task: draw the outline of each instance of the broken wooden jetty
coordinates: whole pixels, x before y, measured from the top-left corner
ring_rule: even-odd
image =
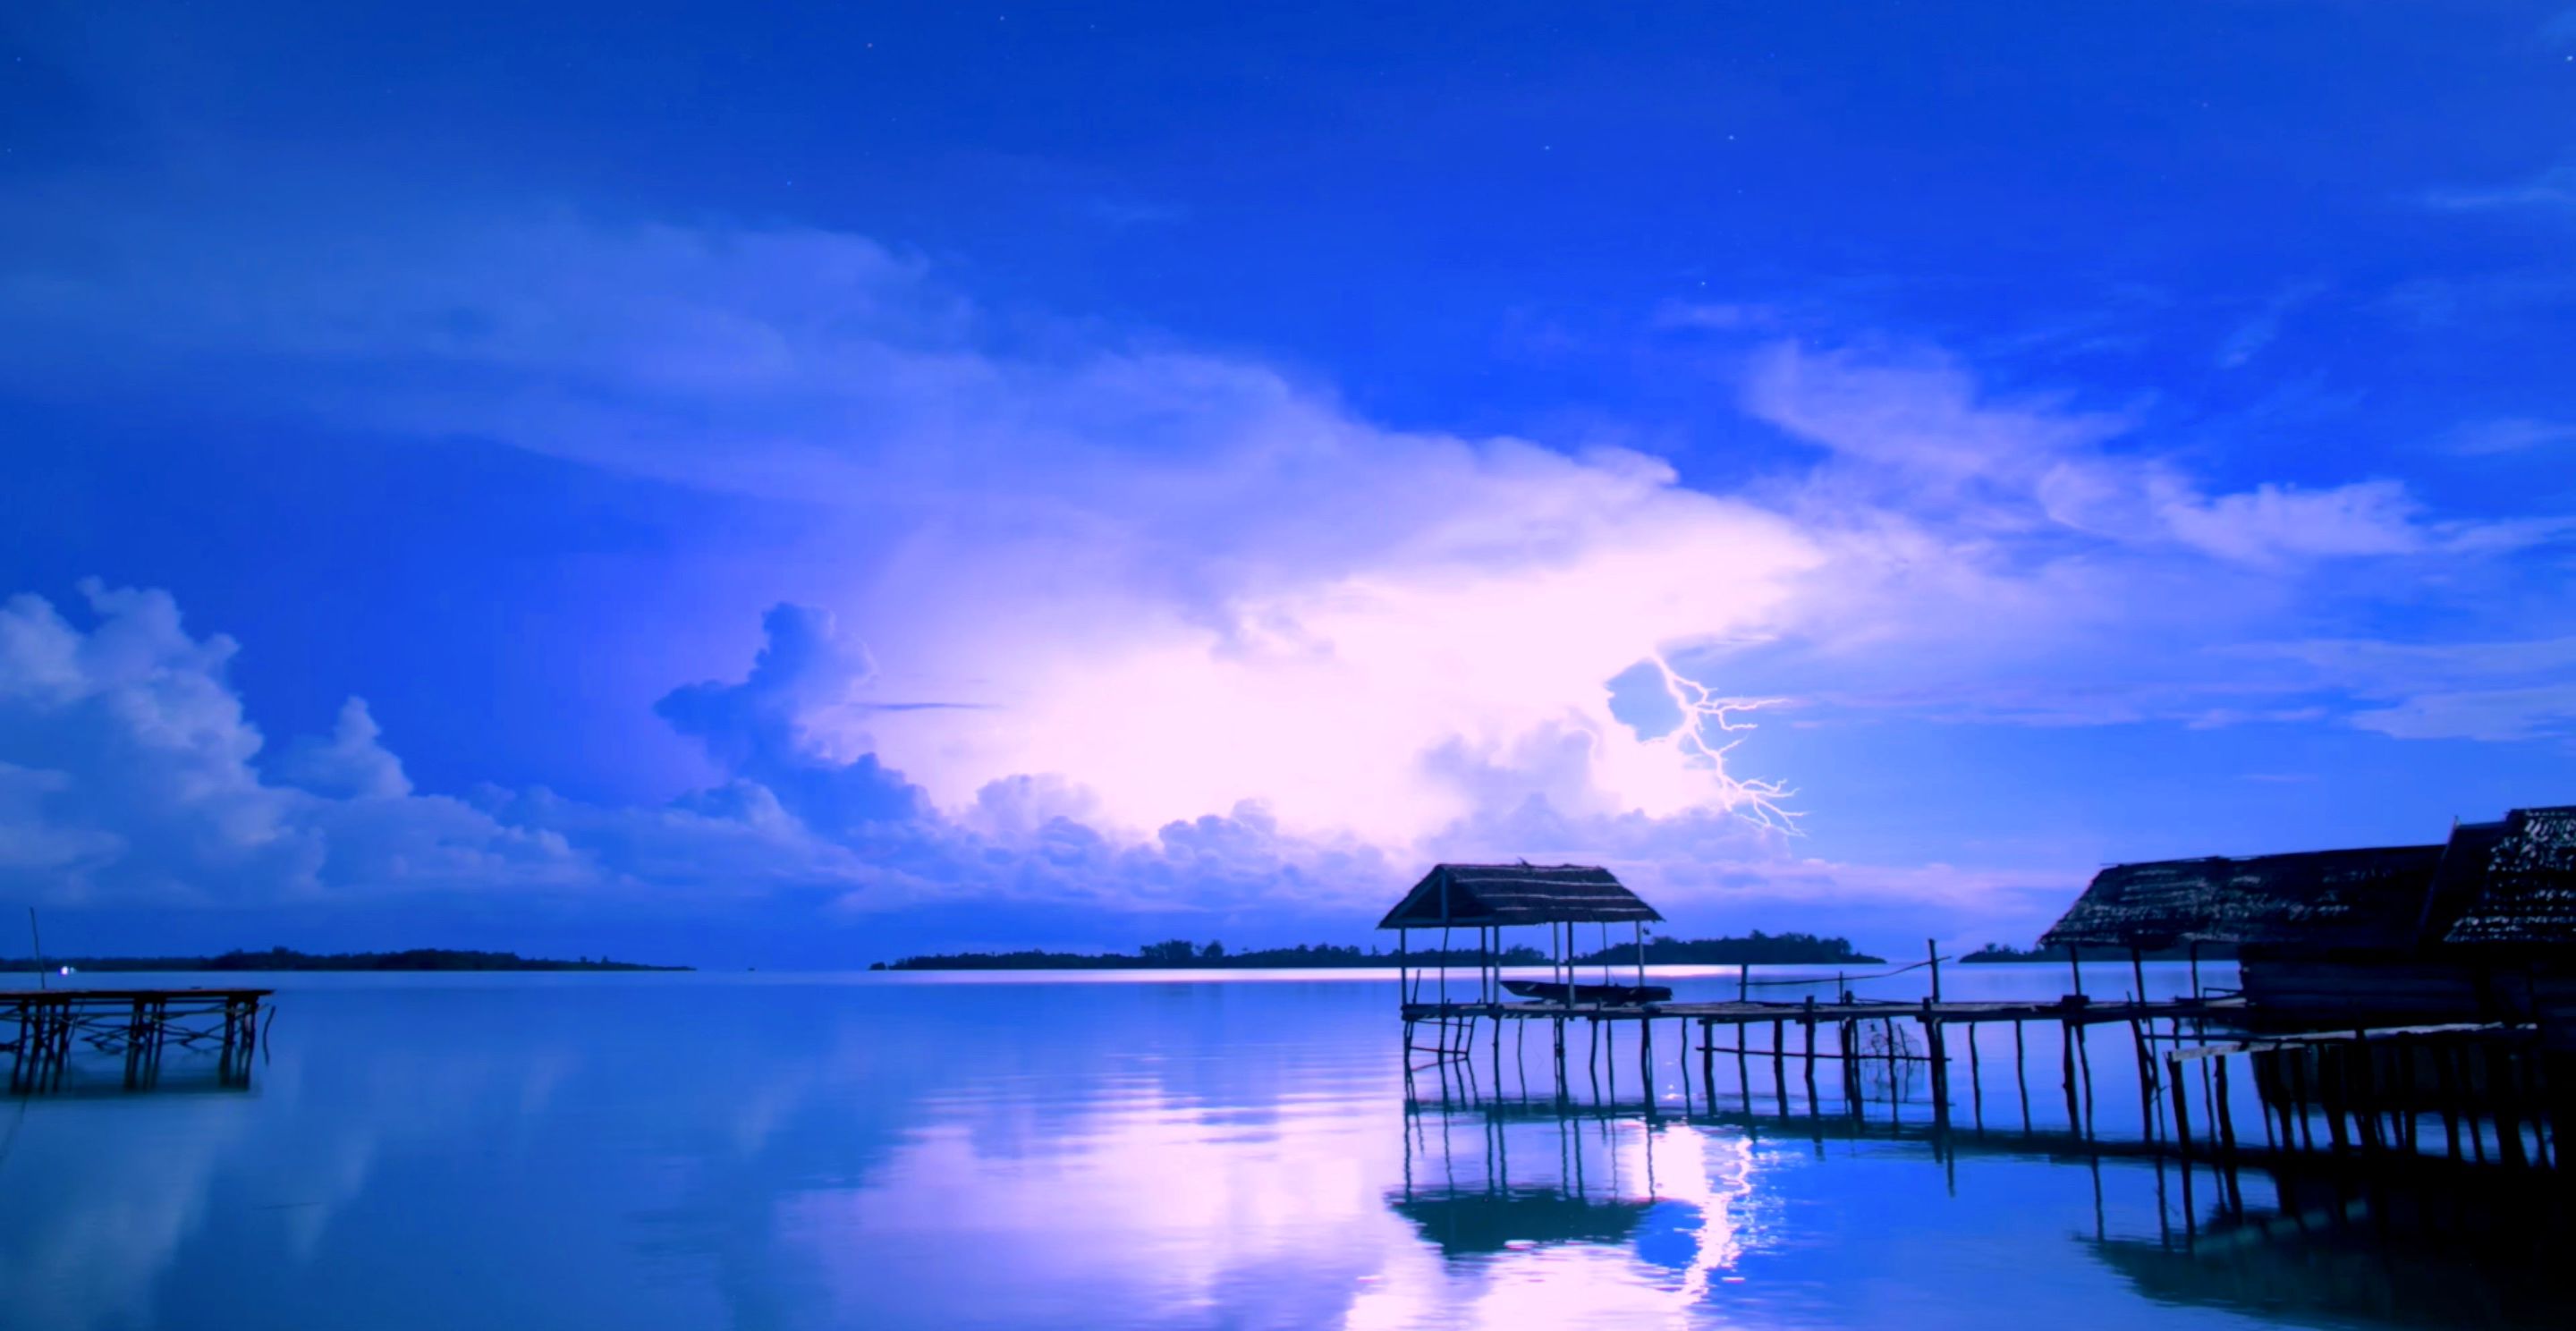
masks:
[[[124,1089],[143,1090],[159,1083],[167,1051],[214,1055],[217,1086],[248,1087],[254,1053],[260,1042],[262,1005],[275,991],[263,988],[70,988],[0,991],[0,1033],[11,1036],[0,1050],[12,1056],[9,1089],[14,1095],[64,1090],[74,1058],[121,1059]]]
[[[2018,1126],[2022,1132],[2132,1137],[2153,1151],[2228,1155],[2289,1151],[2445,1153],[2454,1159],[2555,1166],[2560,1128],[2576,1116],[2576,1067],[2566,1038],[2529,1007],[2431,1013],[2270,1002],[2201,984],[2195,962],[2186,994],[2150,998],[2142,954],[2171,940],[2128,939],[2125,993],[2101,999],[2088,994],[2082,948],[2110,951],[2100,936],[2064,936],[2087,909],[2081,901],[2048,941],[2070,946],[2070,992],[2051,1001],[1965,1000],[1942,995],[1940,956],[1872,976],[1738,977],[1731,1000],[1599,1001],[1644,986],[1644,926],[1662,916],[1601,868],[1520,865],[1437,865],[1380,923],[1399,932],[1400,1008],[1407,1079],[1436,1072],[1442,1101],[1617,1104],[1623,1072],[1645,1112],[1858,1118],[1922,1116],[1936,1132]],[[1626,924],[1637,948],[1632,985],[1576,979],[1575,929]],[[1547,928],[1550,963],[1535,1000],[1511,1001],[1500,971],[1503,929]],[[1858,986],[1921,970],[1930,993],[1903,999],[1864,997]],[[1436,965],[1411,966],[1410,933],[1423,928],[1443,933]],[[2098,1083],[2092,1049],[2107,1027],[2123,1051]],[[2059,1075],[2033,1097],[2033,1045]],[[1473,965],[1457,966],[1450,941],[1462,929],[1474,936]],[[2009,1051],[1980,1049],[1981,1033],[2008,1031]],[[1534,1027],[1545,1039],[1536,1078],[1526,1049]],[[1785,987],[1808,990],[1775,998],[1753,992]],[[2119,1104],[2106,1116],[2099,1097],[2106,1087]],[[2205,921],[2192,942],[2222,932]]]

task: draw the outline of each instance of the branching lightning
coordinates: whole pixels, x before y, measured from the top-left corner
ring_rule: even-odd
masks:
[[[1711,733],[1722,736],[1755,729],[1755,723],[1741,718],[1760,709],[1781,704],[1785,699],[1717,695],[1713,690],[1679,672],[1660,655],[1649,657],[1661,674],[1665,691],[1684,718],[1673,739],[1688,761],[1710,768],[1720,789],[1721,802],[1729,812],[1754,824],[1792,836],[1804,835],[1797,822],[1805,815],[1784,805],[1797,792],[1777,781],[1740,778],[1728,772],[1725,757],[1743,741],[1734,738],[1712,743]]]

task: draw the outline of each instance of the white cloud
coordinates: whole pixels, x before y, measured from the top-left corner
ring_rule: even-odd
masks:
[[[381,744],[381,731],[364,699],[352,697],[344,703],[331,737],[300,739],[269,766],[272,774],[285,783],[322,794],[346,797],[396,798],[410,794],[412,787],[398,758]]]
[[[2023,481],[2055,456],[2100,443],[2123,432],[2129,422],[2114,414],[2071,411],[2054,401],[2009,402],[1989,399],[1963,368],[1943,357],[1869,358],[1846,352],[1814,352],[1796,343],[1780,343],[1756,357],[1744,388],[1746,410],[1790,433],[1847,456],[1922,476],[1959,480],[1978,477]]]
[[[2156,497],[2160,515],[2178,541],[2223,557],[2249,563],[2305,556],[2354,556],[2404,554],[2423,548],[2424,534],[2416,521],[2419,507],[2401,483],[2379,479],[2316,491],[2266,484],[2251,491],[2206,498],[2169,488]]]

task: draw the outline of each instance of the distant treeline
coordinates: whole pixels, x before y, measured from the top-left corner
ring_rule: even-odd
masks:
[[[649,965],[598,958],[571,960],[524,958],[513,953],[440,949],[314,955],[281,947],[263,951],[233,951],[210,957],[94,957],[0,958],[0,971],[24,973],[67,966],[76,971],[117,972],[420,971],[684,971],[690,967]]]
[[[1105,953],[1095,954],[1026,950],[1008,952],[923,955],[870,966],[871,970],[1038,970],[1340,968],[1395,966],[1399,960],[1396,952],[1323,944],[1229,952],[1219,940],[1200,945],[1182,939],[1145,945],[1132,954]],[[1454,949],[1447,952],[1413,950],[1404,958],[1415,965],[1438,965],[1444,954],[1452,965],[1476,965],[1475,951]],[[1506,965],[1545,965],[1546,956],[1524,945],[1504,952]]]
[[[1757,929],[1748,936],[1690,940],[1658,938],[1647,941],[1645,960],[1650,964],[1756,965],[1773,964],[1885,964],[1882,958],[1858,952],[1848,939],[1795,932],[1769,935]],[[1612,964],[1634,961],[1634,942],[1625,945],[1615,944],[1580,958],[1584,964]]]
[[[1141,946],[1135,954],[1028,951],[926,955],[870,965],[872,970],[998,970],[1267,969],[1393,967],[1400,962],[1416,966],[1474,966],[1491,959],[1473,949],[1408,949],[1403,952],[1327,944],[1228,952],[1221,942],[1196,943],[1174,940]],[[1848,940],[1795,933],[1768,935],[1756,930],[1750,937],[1691,940],[1658,939],[1648,942],[1647,961],[1656,964],[1880,964],[1880,959],[1855,951]],[[1506,966],[1546,966],[1550,958],[1538,949],[1523,943],[1506,948],[1498,958]],[[1612,947],[1579,959],[1586,964],[1634,962],[1634,945]]]
[[[1990,942],[1958,959],[1963,963],[2069,962],[2070,956],[2066,947],[2016,948],[2000,943]],[[2186,946],[2144,950],[2140,959],[2151,961],[2179,961],[2191,959],[2192,953]],[[2200,945],[2198,955],[2201,960],[2233,960],[2237,954],[2233,944],[2209,943]],[[2084,959],[2098,961],[2128,958],[2127,950],[2096,947],[2084,950]]]

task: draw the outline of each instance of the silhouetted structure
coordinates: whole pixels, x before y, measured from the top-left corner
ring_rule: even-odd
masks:
[[[164,1056],[170,1048],[216,1054],[218,1085],[247,1086],[258,1040],[260,1007],[272,989],[121,989],[43,989],[0,992],[0,1029],[14,1034],[0,1049],[12,1055],[10,1091],[20,1094],[63,1089],[73,1058],[85,1054],[121,1058],[125,1089],[146,1089],[159,1081]]]
[[[1537,866],[1522,863],[1509,865],[1437,864],[1379,921],[1378,928],[1398,931],[1400,986],[1408,1002],[1418,1001],[1423,974],[1409,962],[1409,937],[1413,930],[1440,930],[1442,959],[1435,971],[1440,1002],[1448,998],[1448,957],[1454,930],[1473,929],[1476,940],[1475,991],[1481,1003],[1497,1002],[1503,987],[1524,995],[1534,993],[1538,982],[1505,982],[1500,977],[1503,928],[1546,927],[1551,978],[1543,986],[1568,1003],[1581,999],[1637,1002],[1670,995],[1670,990],[1650,990],[1644,985],[1645,925],[1664,918],[1607,870],[1589,866]],[[1580,947],[1574,927],[1585,922],[1602,926],[1605,957],[1610,924],[1628,924],[1634,944],[1635,985],[1614,985],[1606,961],[1599,985],[1582,985],[1573,971]]]
[[[1634,1031],[1635,1088],[1654,1110],[1658,1066],[1679,1071],[1683,1105],[1721,1113],[1717,1056],[1732,1055],[1736,1110],[1774,1114],[1862,1118],[1876,1100],[1894,1117],[1927,1099],[1933,1131],[1947,1133],[1957,1112],[1979,1133],[1988,1120],[1978,1029],[2009,1028],[2011,1095],[2025,1136],[2036,1131],[2026,1027],[2055,1030],[2066,1131],[2094,1142],[2097,1104],[2088,1036],[2102,1026],[2126,1027],[2134,1062],[2135,1124],[2149,1148],[2224,1160],[2306,1151],[2364,1162],[2422,1157],[2554,1167],[2561,1125],[2576,1119],[2576,1062],[2544,1044],[2544,1030],[2566,1037],[2576,1000],[2568,959],[2576,932],[2576,809],[2531,809],[2432,845],[2124,865],[2104,870],[2044,940],[2069,951],[2071,991],[2055,1001],[1945,1001],[1938,953],[1926,946],[1931,994],[1913,1002],[1862,999],[1852,985],[1886,976],[1787,977],[1759,984],[1832,987],[1789,1001],[1755,999],[1750,973],[1738,972],[1734,1000],[1669,1002],[1669,991],[1643,985],[1643,921],[1659,916],[1604,871],[1570,866],[1437,866],[1382,922],[1383,928],[1476,928],[1480,949],[1512,923],[1549,926],[1554,960],[1548,980],[1509,982],[1482,965],[1468,997],[1426,993],[1425,972],[1406,972],[1399,991],[1408,1077],[1436,1068],[1443,1095],[1508,1095],[1503,1035],[1542,1020],[1553,1034],[1552,1101],[1572,1104],[1567,1029],[1589,1027],[1586,1073],[1596,1103],[1619,1098],[1620,1030]],[[1630,920],[1641,949],[1635,984],[1577,984],[1563,942],[1581,922]],[[2240,951],[2241,992],[2203,987],[2196,962],[2182,996],[2151,996],[2142,958],[2146,950],[2223,944]],[[2082,953],[2126,951],[2128,993],[2102,1000],[2086,992]],[[1654,1033],[1667,1019],[1677,1025],[1686,1055],[1660,1066]],[[2240,1142],[2235,1088],[2250,1090],[2259,1142]],[[1519,1102],[1537,1085],[1514,1045]],[[1969,1075],[1964,1098],[1951,1083],[1960,1061]],[[1820,1088],[1820,1066],[1840,1074]]]
[[[2480,1157],[2490,1136],[2505,1161],[2553,1158],[2557,1128],[2576,1118],[2576,807],[2516,810],[2498,822],[2458,825],[2445,844],[2119,865],[2104,870],[2041,941],[2079,957],[2084,949],[2126,952],[2133,966],[2144,949],[2222,943],[2238,946],[2244,1038],[2221,1048],[2249,1054],[2267,1104],[2303,1106],[2280,1130],[2309,1136],[2308,1103],[2322,1107],[2331,1148],[2419,1150],[2426,1116],[2439,1120],[2444,1150],[2459,1156],[2463,1131]]]
[[[2102,871],[2070,910],[2041,939],[2048,946],[2136,956],[2147,950],[2234,944],[2250,1021],[2271,1028],[2479,1022],[2537,1025],[2558,1046],[2576,1046],[2576,807],[2516,810],[2502,821],[2459,825],[2446,844],[2117,865]]]

